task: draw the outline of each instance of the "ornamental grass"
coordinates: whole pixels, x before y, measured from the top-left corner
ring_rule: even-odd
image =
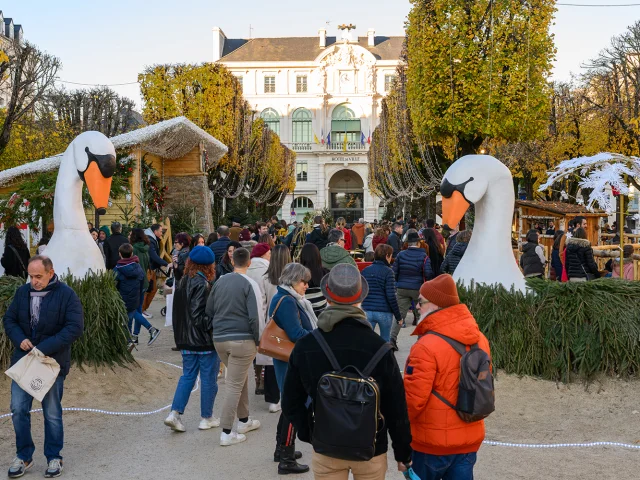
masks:
[[[88,274],[82,279],[65,277],[61,279],[77,293],[83,306],[84,316],[84,335],[72,345],[71,355],[73,363],[81,368],[85,366],[97,367],[118,365],[123,366],[134,361],[133,356],[127,351],[128,333],[127,326],[128,318],[125,306],[117,290],[113,273],[108,272],[101,274]],[[0,280],[0,317],[4,315],[17,289],[24,284],[24,280],[13,277],[2,276]],[[13,346],[5,334],[3,327],[0,323],[0,370],[8,368]]]

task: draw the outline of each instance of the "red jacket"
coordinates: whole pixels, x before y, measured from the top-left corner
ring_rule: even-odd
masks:
[[[484,420],[471,423],[464,422],[453,409],[431,394],[433,389],[455,406],[457,400],[460,368],[460,355],[444,340],[434,335],[425,335],[427,331],[434,331],[452,338],[466,345],[478,343],[480,348],[490,355],[489,344],[466,305],[461,304],[434,312],[421,321],[412,334],[421,336],[412,348],[406,364],[404,380],[412,438],[412,448],[419,452],[434,455],[450,455],[477,452],[485,436]]]
[[[372,240],[372,246],[374,250],[374,252],[378,245],[382,244],[386,244],[387,238],[389,237],[385,236],[380,236],[374,235],[373,239]]]
[[[351,235],[350,231],[346,228],[343,228],[339,227],[340,230],[344,232],[345,243],[344,248],[348,251],[352,249],[352,242]]]

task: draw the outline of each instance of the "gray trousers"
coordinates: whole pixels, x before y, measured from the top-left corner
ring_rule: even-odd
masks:
[[[413,290],[397,288],[397,296],[401,317],[404,321],[407,314],[411,308],[412,301],[417,302],[419,295],[419,290]],[[401,328],[401,325],[394,321],[392,328],[391,335],[391,341],[396,342],[399,333]]]

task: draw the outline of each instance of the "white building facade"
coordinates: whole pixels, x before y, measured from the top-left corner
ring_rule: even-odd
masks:
[[[331,208],[334,218],[345,217],[349,223],[363,217],[369,222],[379,217],[380,199],[370,193],[368,182],[368,168],[367,155],[373,131],[378,123],[381,100],[390,89],[395,77],[404,37],[376,37],[372,28],[366,36],[351,40],[349,31],[345,30],[342,40],[327,36],[324,29],[315,37],[227,39],[221,29],[213,28],[214,60],[226,66],[241,81],[244,96],[251,106],[280,137],[282,143],[297,153],[295,192],[285,200],[280,217],[288,221],[301,220],[307,211]]]

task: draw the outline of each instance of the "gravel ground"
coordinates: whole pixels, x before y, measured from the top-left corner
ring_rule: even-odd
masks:
[[[177,435],[162,424],[166,412],[142,417],[110,416],[86,413],[65,413],[65,479],[167,479],[182,478],[279,479],[272,457],[278,414],[269,414],[264,398],[250,395],[252,416],[262,422],[262,428],[248,434],[247,443],[225,448],[219,446],[219,429],[199,432],[199,392],[193,395],[183,418],[188,432]],[[500,374],[496,381],[497,410],[487,421],[487,440],[525,443],[611,441],[640,444],[640,381],[605,379],[586,388],[579,384],[567,386],[551,382]],[[142,366],[121,373],[122,378],[110,371],[83,373],[74,367],[67,382],[63,406],[91,406],[128,411],[149,411],[170,404],[177,375],[171,367],[156,364],[157,359],[181,365],[180,354],[169,349],[173,345],[171,329],[163,328],[162,335],[152,347],[141,346],[135,354]],[[599,479],[638,478],[640,451],[609,447],[549,449],[531,449],[485,446],[479,452],[475,471],[477,479]],[[43,425],[41,414],[34,414],[32,428],[36,445],[36,466],[23,478],[40,478],[45,468],[45,460],[42,455]],[[10,419],[1,419],[0,424],[0,457],[7,468],[14,455],[14,437]],[[403,365],[414,339],[410,337],[410,327],[401,331],[399,363]],[[8,381],[0,382],[0,414],[9,411]],[[164,299],[158,298],[152,307],[154,325],[162,328],[163,320],[158,313]],[[387,478],[401,478],[390,454]],[[302,461],[310,462],[311,446],[299,442],[298,447],[304,454]],[[225,385],[221,384],[218,399],[225,398]],[[297,478],[313,479],[310,473]],[[219,415],[218,401],[213,414]]]

